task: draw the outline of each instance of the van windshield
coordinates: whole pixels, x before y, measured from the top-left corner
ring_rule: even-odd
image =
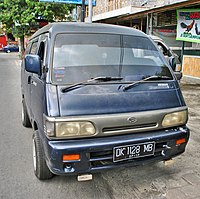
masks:
[[[142,79],[143,77],[156,75],[159,76],[166,76],[170,78],[172,77],[171,73],[165,62],[163,60],[159,52],[154,45],[148,38],[144,37],[125,35],[101,34],[58,34],[56,37],[53,58],[52,79],[54,83],[71,84],[100,76],[121,77],[123,78],[122,82],[136,81]]]

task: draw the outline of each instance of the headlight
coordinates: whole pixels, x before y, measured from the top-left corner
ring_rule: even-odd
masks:
[[[57,122],[56,125],[56,137],[64,137],[77,136],[81,136],[94,135],[96,133],[95,128],[92,123],[88,122]]]
[[[162,126],[165,127],[169,127],[181,125],[185,124],[187,121],[188,115],[186,110],[183,111],[177,112],[176,112],[165,115],[165,116],[162,122]]]

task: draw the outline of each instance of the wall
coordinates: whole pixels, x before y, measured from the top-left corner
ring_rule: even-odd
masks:
[[[125,7],[129,6],[138,7],[145,7],[152,8],[167,5],[176,3],[180,2],[189,1],[187,0],[151,0],[98,0],[96,1],[96,5],[93,9],[93,16],[107,12],[119,9]]]
[[[194,82],[194,81],[198,82],[196,81],[200,82],[200,56],[184,55],[183,60],[183,70],[182,68],[183,75],[187,81],[189,79]]]

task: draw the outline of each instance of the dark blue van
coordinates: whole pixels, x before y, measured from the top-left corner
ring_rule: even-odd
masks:
[[[26,54],[22,64],[21,77],[22,99],[22,122],[25,127],[33,126],[33,162],[35,175],[42,180],[48,179],[55,175],[78,175],[82,179],[87,179],[91,177],[92,173],[106,169],[144,164],[159,161],[168,160],[184,152],[189,138],[189,130],[186,126],[188,118],[188,111],[175,75],[165,58],[151,38],[136,29],[112,25],[84,23],[52,23],[41,29],[32,36],[26,49]]]

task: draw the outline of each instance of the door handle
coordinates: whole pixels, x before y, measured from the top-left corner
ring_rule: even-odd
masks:
[[[35,86],[37,86],[37,83],[35,81],[31,80],[31,84]]]
[[[28,84],[31,84],[31,76],[28,76]]]

